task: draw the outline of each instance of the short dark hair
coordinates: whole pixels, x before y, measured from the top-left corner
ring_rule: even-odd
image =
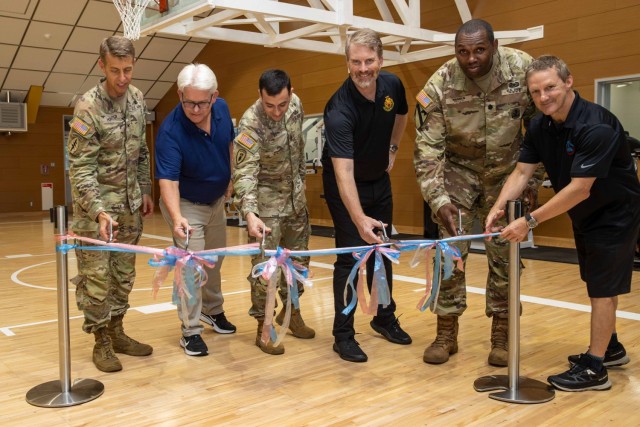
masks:
[[[464,35],[474,34],[483,31],[485,32],[488,39],[489,43],[493,44],[495,39],[494,32],[492,27],[487,21],[480,19],[471,19],[463,24],[456,33],[455,40],[456,45],[460,34],[466,34]]]
[[[259,89],[261,94],[264,89],[267,95],[272,96],[278,95],[286,86],[288,92],[291,92],[291,84],[289,76],[285,71],[277,69],[271,69],[262,73],[259,80]]]
[[[130,57],[135,60],[135,49],[131,40],[121,36],[110,36],[102,41],[99,52],[101,60],[106,63],[106,55],[109,54],[119,58],[123,58]]]
[[[552,55],[542,55],[536,59],[527,67],[526,72],[526,77],[527,81],[531,73],[540,71],[544,71],[548,69],[555,69],[563,82],[566,82],[571,73],[567,65],[564,61],[557,57]]]

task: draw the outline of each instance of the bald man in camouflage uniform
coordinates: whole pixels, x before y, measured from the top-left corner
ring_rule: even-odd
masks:
[[[417,130],[414,160],[419,186],[439,225],[441,236],[458,235],[458,208],[462,214],[462,234],[469,234],[475,220],[483,224],[486,216],[496,199],[504,182],[515,166],[522,137],[522,120],[536,112],[526,88],[525,71],[532,59],[528,54],[515,49],[499,47],[490,24],[480,20],[471,20],[464,24],[456,35],[456,58],[449,60],[434,73],[417,97],[415,119]],[[502,239],[494,239],[485,243],[489,267],[486,296],[486,315],[492,318],[491,351],[488,361],[495,366],[507,366],[508,308],[508,242]],[[451,278],[442,282],[436,310],[437,317],[437,335],[435,341],[425,350],[423,358],[426,363],[445,363],[457,351],[458,317],[467,309],[465,272],[456,270]],[[470,244],[466,241],[457,244],[466,260]]]
[[[114,238],[120,243],[137,244],[142,232],[141,210],[144,215],[153,213],[150,176],[149,155],[145,135],[145,118],[146,108],[142,93],[130,84],[135,54],[131,41],[123,37],[113,36],[104,40],[100,48],[99,64],[106,77],[80,98],[75,107],[68,140],[69,172],[73,195],[73,218],[72,231],[78,235],[98,239],[109,240],[111,223]],[[120,371],[123,367],[114,352],[137,356],[145,356],[152,353],[152,347],[138,342],[124,334],[122,320],[129,306],[128,297],[135,280],[135,254],[119,252],[76,250],[78,274],[72,281],[76,286],[77,307],[84,312],[83,331],[94,334],[96,342],[93,351],[93,361],[97,368],[106,372]]]
[[[266,233],[265,249],[274,249],[279,246],[292,250],[307,250],[310,233],[310,228],[305,193],[305,174],[304,141],[302,137],[303,108],[300,99],[291,92],[290,78],[283,70],[268,70],[260,76],[259,87],[260,97],[244,114],[239,124],[239,132],[234,141],[234,163],[233,180],[235,195],[234,202],[247,222],[247,228],[250,242],[254,242]],[[274,355],[284,353],[284,345],[274,346],[272,342],[263,343],[260,338],[265,315],[267,284],[263,278],[254,278],[249,274],[248,279],[251,285],[252,307],[248,313],[259,321],[255,343],[263,352]],[[295,337],[309,339],[315,337],[315,331],[304,323],[299,309],[293,309],[289,328]],[[288,291],[283,275],[278,275],[278,292],[284,304],[287,298]],[[296,262],[308,267],[309,257],[297,257]],[[277,323],[282,324],[285,312],[284,305],[276,319]],[[263,256],[253,256],[252,266],[265,261]],[[302,283],[296,282],[299,294],[305,292]]]

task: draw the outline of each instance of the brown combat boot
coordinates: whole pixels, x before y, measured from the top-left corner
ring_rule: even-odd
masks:
[[[305,339],[310,339],[315,337],[315,330],[307,326],[302,318],[300,313],[300,309],[292,308],[291,316],[290,320],[289,329],[294,337]],[[286,308],[282,307],[281,311],[277,316],[275,320],[278,325],[282,325],[285,315]]]
[[[488,363],[493,366],[504,367],[508,365],[508,318],[501,318],[494,315],[492,323],[491,346],[491,351],[488,357]]]
[[[114,372],[122,370],[122,365],[115,354],[106,328],[101,328],[95,331],[94,330],[95,342],[93,350],[93,362],[98,369],[104,372]]]
[[[152,346],[138,342],[125,334],[123,327],[123,319],[124,315],[117,316],[112,316],[107,328],[107,331],[112,343],[113,350],[117,353],[121,353],[132,356],[146,356],[152,354],[153,350]]]
[[[274,346],[272,341],[270,339],[265,345],[261,340],[262,331],[264,322],[263,318],[258,320],[258,325],[256,338],[255,343],[262,351],[268,354],[274,355],[278,355],[283,354],[285,350],[283,345]]]
[[[427,363],[436,364],[441,364],[448,361],[450,355],[457,353],[458,349],[457,341],[458,329],[458,316],[442,316],[438,315],[437,320],[437,335],[433,343],[425,349],[423,356],[423,361]]]

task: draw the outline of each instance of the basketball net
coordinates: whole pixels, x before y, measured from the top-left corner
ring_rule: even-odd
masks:
[[[147,5],[152,0],[112,0],[121,18],[124,28],[124,37],[125,37],[131,40],[138,40],[140,36],[140,26],[142,17]]]

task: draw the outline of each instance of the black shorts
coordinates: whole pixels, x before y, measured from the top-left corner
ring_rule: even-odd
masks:
[[[586,282],[589,298],[602,298],[613,297],[630,292],[631,283],[634,261],[635,249],[638,237],[638,227],[630,225],[627,229],[614,231],[610,228],[594,231],[585,234],[577,233],[574,228],[574,235],[580,268],[581,279]]]

